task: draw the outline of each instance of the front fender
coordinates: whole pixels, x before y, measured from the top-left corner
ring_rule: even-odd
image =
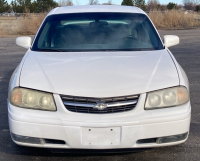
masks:
[[[176,60],[174,56],[170,51],[171,50],[167,49],[172,59],[173,60],[177,70],[177,72],[179,76],[179,85],[181,86],[185,86],[188,90],[189,92],[189,83],[188,78],[185,72],[178,62]]]
[[[9,95],[13,88],[20,86],[20,76],[23,65],[27,56],[29,52],[27,51],[19,65],[17,66],[12,75],[9,82],[8,93],[8,99],[10,95]]]

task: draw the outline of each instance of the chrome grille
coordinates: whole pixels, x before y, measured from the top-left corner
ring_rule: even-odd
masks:
[[[118,97],[108,98],[91,98],[81,97],[65,96],[61,95],[61,98],[67,110],[71,111],[72,112],[83,113],[100,114],[115,113],[128,111],[132,110],[136,107],[139,97],[139,95]],[[101,110],[94,108],[95,105],[100,102],[102,102],[107,106],[107,108]]]

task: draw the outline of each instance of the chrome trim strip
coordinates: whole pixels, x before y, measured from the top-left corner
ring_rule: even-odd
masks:
[[[137,100],[133,100],[135,101],[122,102],[116,103],[109,103],[108,102],[107,107],[112,107],[123,106],[127,105],[136,104],[137,102]],[[83,107],[93,107],[96,105],[94,104],[88,104],[74,103],[67,102],[63,101],[64,105],[76,106]]]
[[[116,103],[111,103],[107,104],[107,107],[111,107],[122,106],[134,104],[138,103],[137,102],[137,100],[133,100],[135,101],[122,102]]]
[[[101,99],[101,101],[109,99],[122,98],[127,98],[138,99],[139,97],[139,95],[130,96],[126,96],[112,97],[104,97],[100,98],[90,97],[83,97],[73,96],[75,97],[71,96],[60,95],[62,99],[66,99],[71,98],[72,100],[75,99],[84,99],[85,100],[90,99],[100,101]]]
[[[76,103],[72,103],[63,101],[64,105],[76,106],[85,107],[92,107],[96,104],[86,104]]]

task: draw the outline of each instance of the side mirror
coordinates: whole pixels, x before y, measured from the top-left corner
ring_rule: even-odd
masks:
[[[21,47],[28,49],[31,47],[31,41],[32,41],[31,37],[18,37],[16,40],[16,44]]]
[[[180,43],[180,40],[178,36],[172,35],[165,35],[163,40],[164,42],[165,47],[168,47],[166,48],[177,45]]]

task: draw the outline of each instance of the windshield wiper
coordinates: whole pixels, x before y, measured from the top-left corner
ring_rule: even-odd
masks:
[[[65,52],[63,50],[57,49],[40,49],[40,51],[55,52]]]

